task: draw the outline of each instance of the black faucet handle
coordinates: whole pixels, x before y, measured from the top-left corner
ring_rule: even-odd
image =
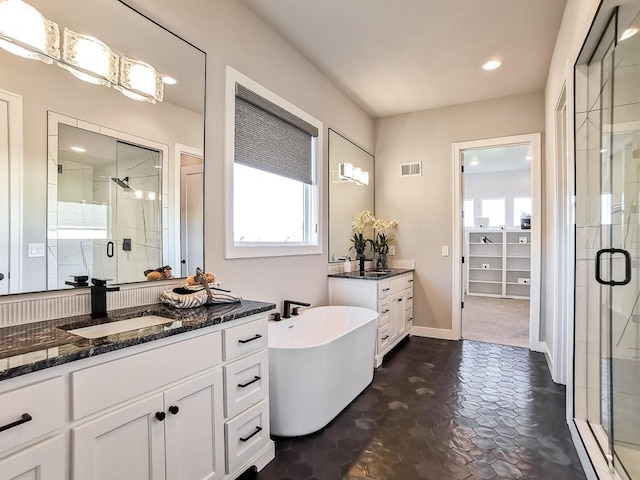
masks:
[[[110,292],[119,291],[121,287],[117,286],[107,286],[107,282],[112,280],[111,279],[105,278],[96,278],[98,277],[90,279],[94,287],[104,288],[106,291]]]
[[[101,287],[106,287],[108,281],[110,281],[113,279],[94,277],[91,278],[91,282],[94,286]]]
[[[294,307],[293,309],[292,307],[291,315],[294,316],[295,316],[299,315],[299,311],[300,307]]]

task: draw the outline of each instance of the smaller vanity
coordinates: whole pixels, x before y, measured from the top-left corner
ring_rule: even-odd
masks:
[[[276,305],[245,300],[238,304],[210,305],[188,310],[177,310],[161,304],[111,311],[107,319],[93,320],[88,315],[0,329],[0,480],[39,478],[43,480],[139,480],[234,479],[252,465],[260,469],[276,455],[269,433],[267,314]],[[143,326],[125,331],[114,329],[122,324]]]
[[[375,361],[376,368],[382,364],[384,356],[404,338],[410,335],[413,324],[413,269],[388,269],[383,271],[366,271],[362,276],[359,271],[329,274],[329,296],[331,305],[346,305],[364,307],[377,311],[379,315]]]

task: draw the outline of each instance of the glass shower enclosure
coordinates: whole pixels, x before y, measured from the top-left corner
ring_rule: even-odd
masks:
[[[66,282],[79,275],[111,279],[115,283],[126,283],[146,280],[144,271],[163,266],[162,193],[162,152],[100,134],[61,124],[59,134],[57,244],[57,288],[64,288]]]
[[[585,418],[609,463],[623,478],[640,479],[640,322],[640,34],[636,35],[640,21],[640,2],[634,1],[615,8],[602,8],[575,67],[576,189],[576,268],[575,337],[576,366],[574,374],[576,418]]]

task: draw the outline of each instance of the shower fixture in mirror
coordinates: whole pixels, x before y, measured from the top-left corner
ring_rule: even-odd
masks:
[[[349,139],[329,128],[329,262],[339,262],[349,255],[354,258],[355,252],[349,252],[351,245],[350,239],[352,235],[352,219],[361,211],[368,210],[374,213],[374,156],[363,149]]]
[[[192,266],[203,266],[202,212],[203,204],[205,53],[118,0],[56,0],[0,0],[0,10],[9,7],[23,13],[19,21],[36,21],[34,39],[8,24],[4,15],[0,19],[0,70],[8,73],[0,77],[0,295],[69,288],[74,276],[99,276],[113,279],[114,284],[146,281],[145,271],[171,265],[174,277],[185,276]]]

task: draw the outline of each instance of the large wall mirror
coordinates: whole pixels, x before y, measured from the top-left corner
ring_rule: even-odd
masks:
[[[13,0],[17,24],[39,18],[32,8],[48,21],[40,35],[51,35],[36,60],[18,55],[29,40],[23,33],[29,28],[15,28],[0,37],[0,162],[0,201],[0,295],[69,288],[75,276],[111,278],[114,284],[147,281],[146,271],[169,265],[175,277],[186,276],[203,264],[203,204],[205,53],[117,0],[25,0]]]
[[[368,210],[374,213],[374,156],[366,151],[344,136],[329,128],[329,262],[338,262],[349,256],[353,259],[355,255],[354,251],[350,252],[352,231],[352,220],[360,211]]]

